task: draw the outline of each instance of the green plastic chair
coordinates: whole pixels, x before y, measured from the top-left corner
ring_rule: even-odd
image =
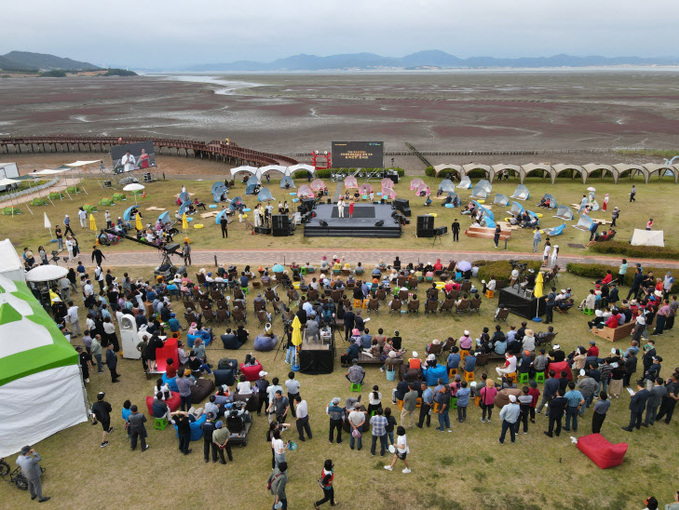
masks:
[[[165,416],[161,418],[155,418],[154,425],[154,430],[165,430],[168,424],[168,420],[166,416]]]
[[[362,384],[360,383],[351,383],[350,392],[361,392],[362,390]]]

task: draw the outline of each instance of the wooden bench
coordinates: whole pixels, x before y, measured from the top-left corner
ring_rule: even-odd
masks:
[[[591,333],[602,338],[612,342],[625,338],[631,335],[635,325],[634,320],[621,326],[614,328],[610,328],[606,326],[602,329],[596,328],[592,328]]]
[[[360,350],[358,357],[358,365],[377,364],[381,365],[386,362],[381,361],[380,357],[372,357],[361,351]],[[386,364],[389,365],[400,366],[403,362],[403,358],[395,358],[390,360],[387,360]]]
[[[493,239],[495,234],[495,229],[486,227],[474,226],[470,226],[466,231],[465,229],[465,234],[470,237],[489,239]],[[500,235],[500,240],[511,239],[511,233],[503,230]]]

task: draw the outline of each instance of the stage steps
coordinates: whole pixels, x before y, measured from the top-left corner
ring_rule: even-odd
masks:
[[[334,226],[330,228],[316,225],[312,225],[306,224],[304,228],[304,237],[343,237],[366,238],[398,238],[402,235],[400,226],[390,227],[385,227],[363,228],[355,226],[339,227]]]
[[[489,239],[494,239],[495,234],[495,230],[494,228],[475,226],[470,226],[464,233],[469,237]],[[502,241],[511,239],[511,232],[502,230],[500,237],[501,242]]]

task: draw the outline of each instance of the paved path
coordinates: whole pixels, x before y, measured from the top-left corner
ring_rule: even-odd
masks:
[[[307,249],[301,248],[296,250],[262,249],[250,252],[239,250],[192,250],[192,266],[214,266],[216,256],[217,263],[232,264],[248,264],[252,266],[271,266],[276,263],[290,264],[292,262],[303,264],[308,261],[311,265],[318,266],[323,255],[329,258],[334,256],[345,257],[349,263],[355,264],[360,261],[369,267],[383,259],[389,265],[398,254],[404,263],[413,262],[435,262],[438,257],[445,263],[452,259],[458,261],[525,259],[541,260],[541,254],[500,250],[486,251],[406,250],[365,250],[355,249],[335,250]],[[101,248],[107,258],[103,266],[146,266],[157,265],[160,261],[160,255],[150,250],[134,252],[107,252],[106,246]],[[621,261],[621,257],[576,255],[560,255],[558,262],[563,268],[568,263],[602,264],[617,267]],[[645,266],[679,269],[679,261],[669,261],[653,259],[644,259],[641,263]],[[81,257],[87,266],[90,260],[88,252]],[[178,257],[173,257],[175,264],[182,260]],[[629,259],[630,265],[634,264],[635,260]]]

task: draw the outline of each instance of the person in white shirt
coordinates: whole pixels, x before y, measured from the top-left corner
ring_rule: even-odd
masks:
[[[308,409],[308,405],[306,400],[302,400],[297,403],[296,409],[296,425],[298,432],[300,441],[305,441],[304,433],[305,431],[309,439],[312,439],[312,434],[309,422]]]
[[[411,471],[406,460],[407,454],[410,452],[407,444],[406,429],[402,426],[397,426],[397,440],[395,446],[395,453],[391,464],[383,467],[389,471],[393,471],[393,468],[399,458],[404,462],[405,468],[401,471],[405,474],[410,473]]]
[[[240,395],[252,395],[252,389],[250,383],[244,374],[242,374],[239,379],[239,381],[236,388],[236,392]]]
[[[69,261],[73,261],[74,257],[73,252],[74,254],[74,249],[75,243],[72,238],[69,235],[66,240],[65,244],[68,254],[68,259]]]
[[[94,291],[93,285],[92,285],[90,280],[88,279],[85,284],[83,288],[83,291],[85,298],[89,297],[89,296],[93,295]]]
[[[337,203],[338,211],[338,218],[344,218],[344,201],[342,197],[340,197]]]
[[[124,171],[127,172],[134,170],[134,169],[136,165],[136,160],[134,156],[128,151],[121,159],[121,163],[124,167]]]
[[[87,221],[87,212],[81,207],[80,207],[78,212],[78,216],[80,223],[82,229],[86,228],[87,226],[86,219]]]
[[[68,301],[68,305],[69,307],[67,313],[68,320],[71,326],[72,333],[71,338],[74,338],[81,334],[81,330],[79,321],[78,312],[79,306],[74,305],[73,301]]]
[[[517,362],[516,356],[508,352],[506,355],[506,359],[505,363],[503,367],[496,367],[496,371],[499,376],[501,376],[512,373],[516,372]]]

